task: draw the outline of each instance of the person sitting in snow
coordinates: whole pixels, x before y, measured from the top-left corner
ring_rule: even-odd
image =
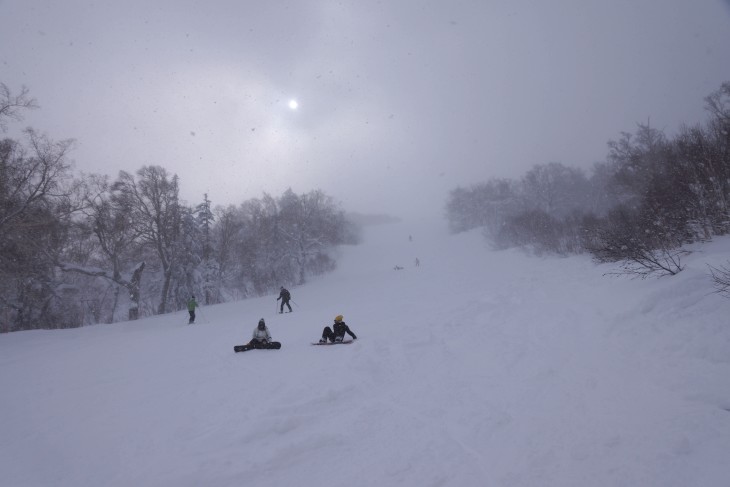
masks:
[[[281,343],[273,341],[263,318],[261,318],[258,323],[257,327],[253,330],[252,339],[245,345],[233,347],[235,351],[238,352],[254,349],[281,349]]]
[[[253,330],[252,337],[251,341],[247,345],[251,348],[270,348],[270,344],[274,343],[272,340],[269,330],[265,323],[265,319],[261,318],[258,323],[257,327]]]
[[[318,343],[325,343],[329,340],[333,343],[343,342],[345,333],[349,334],[354,340],[358,338],[357,337],[343,320],[343,316],[341,315],[335,316],[333,328],[327,326],[323,329],[322,336]]]
[[[284,305],[288,306],[288,312],[292,312],[292,309],[289,303],[291,296],[289,291],[282,286],[280,289],[280,294],[276,301],[281,300],[280,311],[280,315],[283,311]]]

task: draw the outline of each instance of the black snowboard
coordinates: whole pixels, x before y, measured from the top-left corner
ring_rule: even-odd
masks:
[[[252,346],[248,344],[244,345],[238,345],[234,346],[234,352],[242,352],[254,349],[281,349],[281,342],[270,342],[265,344],[259,344]]]
[[[353,343],[354,340],[344,340],[340,342],[329,342],[329,341],[321,343],[319,342],[313,342],[312,345],[331,345],[348,344]]]

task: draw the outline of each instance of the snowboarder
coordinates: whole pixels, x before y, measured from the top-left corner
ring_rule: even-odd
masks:
[[[281,348],[281,343],[273,341],[263,318],[261,318],[258,323],[252,334],[252,339],[245,345],[238,345],[234,347],[234,351],[237,352],[245,351],[253,349],[277,349]]]
[[[350,335],[354,341],[357,337],[343,320],[342,314],[335,317],[334,321],[333,330],[328,325],[323,329],[322,336],[318,343],[325,343],[329,340],[334,343],[342,342],[346,333]]]
[[[420,261],[416,256],[415,261],[415,265],[416,267],[420,266]]]
[[[195,308],[199,306],[195,299],[196,298],[193,294],[189,300],[188,299],[187,306],[189,314],[189,323],[187,324],[193,324],[195,321],[196,316],[195,313]]]
[[[253,330],[252,339],[248,345],[254,348],[263,348],[262,345],[268,344],[271,340],[271,336],[263,318],[261,318],[258,323],[257,327]]]
[[[283,311],[284,305],[288,306],[288,312],[292,312],[292,308],[289,303],[291,296],[289,291],[282,286],[280,289],[280,294],[276,301],[281,300],[280,311],[280,315]]]

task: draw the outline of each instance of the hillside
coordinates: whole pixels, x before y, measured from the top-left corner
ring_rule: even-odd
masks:
[[[137,321],[72,330],[20,332],[0,336],[0,439],[0,484],[11,486],[344,486],[658,486],[726,486],[730,475],[730,301],[713,293],[706,264],[721,265],[730,260],[730,238],[695,247],[684,272],[673,278],[634,280],[603,276],[611,267],[594,265],[588,256],[535,258],[518,251],[490,252],[478,232],[450,237],[440,225],[403,222],[366,228],[364,244],[342,248],[337,271],[292,290],[294,313],[278,315],[274,296],[201,308],[198,325],[188,326],[185,312]],[[232,346],[246,342],[260,317],[264,317],[275,339],[283,343],[282,350],[233,353]],[[309,346],[339,313],[360,338],[350,346]]]

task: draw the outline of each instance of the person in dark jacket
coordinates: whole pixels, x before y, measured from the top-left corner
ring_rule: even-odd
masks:
[[[280,289],[280,294],[276,301],[281,300],[280,311],[280,315],[283,311],[284,305],[288,306],[288,312],[292,312],[292,309],[289,303],[291,296],[289,291],[282,286]]]
[[[357,337],[343,320],[343,316],[341,315],[335,316],[333,328],[327,326],[323,329],[322,336],[318,343],[326,343],[328,340],[334,343],[341,342],[343,341],[346,333],[350,335],[354,341]]]

